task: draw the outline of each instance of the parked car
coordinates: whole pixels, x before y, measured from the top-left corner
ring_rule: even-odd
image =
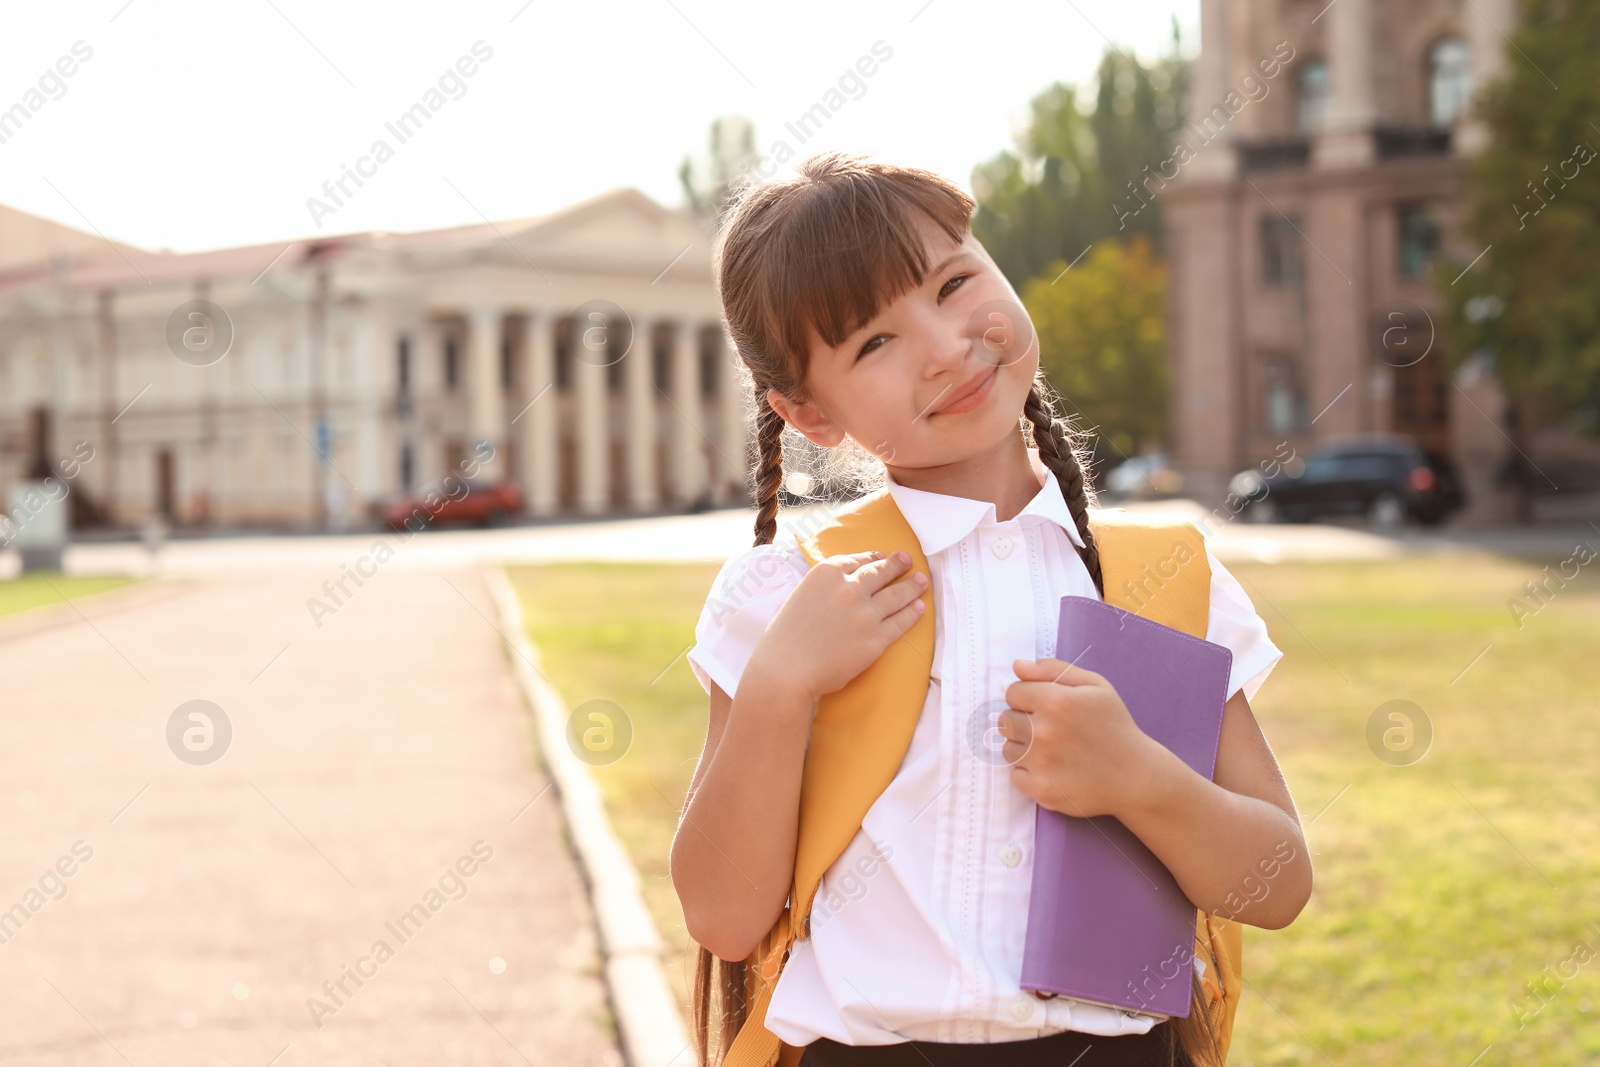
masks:
[[[414,531],[429,527],[450,524],[474,524],[487,527],[502,524],[522,509],[521,493],[515,483],[507,480],[495,482],[463,481],[457,480],[438,490],[405,496],[390,503],[382,509],[382,518],[391,529],[398,531],[409,528]]]
[[[1256,468],[1238,473],[1230,483],[1230,490],[1243,501],[1244,517],[1257,521],[1307,521],[1326,516],[1363,516],[1377,529],[1395,529],[1410,521],[1434,526],[1464,505],[1465,498],[1456,469],[1447,458],[1424,450],[1416,440],[1406,435],[1373,434],[1330,441],[1307,456],[1302,463],[1288,463],[1269,476]]]
[[[1105,494],[1115,500],[1150,499],[1174,496],[1182,489],[1182,478],[1164,453],[1154,452],[1128,458],[1111,470],[1104,480]]]

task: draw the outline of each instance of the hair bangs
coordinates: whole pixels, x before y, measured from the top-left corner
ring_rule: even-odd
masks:
[[[970,204],[961,199],[960,191],[882,173],[845,171],[830,182],[812,184],[781,231],[775,234],[763,267],[763,289],[770,295],[768,331],[801,366],[806,362],[813,333],[829,346],[839,345],[899,295],[924,282],[930,268],[919,224],[922,218],[930,219],[954,242],[960,242],[969,228]]]

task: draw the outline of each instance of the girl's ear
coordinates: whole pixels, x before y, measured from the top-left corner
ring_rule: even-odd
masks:
[[[769,406],[790,425],[812,442],[822,447],[834,447],[841,443],[845,435],[843,430],[830,420],[812,401],[796,402],[769,388],[767,398]]]

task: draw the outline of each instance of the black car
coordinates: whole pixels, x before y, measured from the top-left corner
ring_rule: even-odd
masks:
[[[1383,435],[1329,442],[1301,461],[1291,460],[1270,473],[1247,469],[1230,481],[1230,490],[1243,501],[1242,514],[1255,521],[1307,521],[1326,516],[1365,516],[1372,526],[1390,530],[1412,520],[1428,525],[1438,524],[1464,504],[1465,497],[1454,465],[1445,457],[1425,451],[1414,439],[1401,435]]]

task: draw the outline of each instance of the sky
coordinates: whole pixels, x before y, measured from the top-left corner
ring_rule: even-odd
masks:
[[[972,166],[1013,145],[1032,96],[1056,81],[1088,83],[1108,42],[1148,60],[1168,50],[1175,16],[1188,54],[1198,46],[1199,0],[1071,0],[977,5],[948,0],[760,5],[704,0],[315,3],[310,0],[99,0],[83,3],[14,5],[0,36],[0,114],[22,103],[28,120],[0,130],[0,204],[145,248],[190,251],[358,231],[410,231],[542,215],[619,187],[632,186],[669,207],[684,202],[676,171],[686,154],[704,154],[712,120],[729,114],[749,117],[771,175],[818,150],[844,149],[939,171],[968,188]],[[787,126],[818,103],[838,105],[820,127],[796,132]],[[420,103],[429,116],[402,129],[399,118]]]

